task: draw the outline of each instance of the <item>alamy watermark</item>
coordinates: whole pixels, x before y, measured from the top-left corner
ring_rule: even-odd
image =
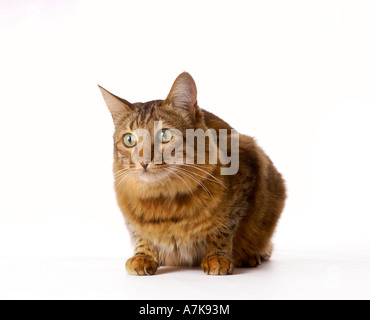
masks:
[[[203,129],[186,129],[185,136],[181,130],[170,128],[163,128],[163,121],[155,121],[154,126],[154,137],[147,129],[138,129],[132,132],[133,135],[137,142],[131,153],[131,157],[133,161],[139,163],[144,162],[148,163],[152,161],[156,164],[160,164],[164,163],[169,164],[222,164],[221,169],[221,175],[235,175],[239,170],[239,133],[235,130],[220,129],[218,133],[215,129],[201,130]],[[170,141],[163,141],[168,138]]]

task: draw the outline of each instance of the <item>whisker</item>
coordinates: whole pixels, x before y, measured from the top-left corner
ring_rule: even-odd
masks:
[[[175,164],[177,165],[181,165],[193,168],[201,171],[205,173],[210,176],[210,177],[214,179],[214,182],[216,182],[223,186],[226,190],[228,188],[223,184],[221,180],[220,180],[210,173],[198,167],[197,165],[193,164],[188,164],[184,163],[182,164]]]
[[[121,175],[115,179],[115,184],[116,188],[120,188],[123,184],[129,177],[129,176],[133,174],[133,172],[131,171],[127,172],[126,172]]]
[[[189,186],[182,177],[172,170],[170,169],[176,169],[174,168],[165,168],[167,169],[177,176],[177,177],[181,179],[188,188],[192,195],[194,195],[193,192]]]
[[[179,168],[175,168],[178,170],[179,173],[179,171],[184,175],[188,177],[194,181],[203,188],[208,195],[212,196],[212,194],[209,190],[203,183],[193,176],[192,175],[191,173],[189,174],[183,171]]]
[[[198,173],[193,172],[185,169],[186,168],[183,168],[180,166],[181,169],[191,174],[195,175],[204,179],[205,180],[206,180],[217,183],[223,186],[224,186],[220,181],[208,178],[209,177],[204,177],[204,176]]]
[[[122,176],[128,172],[129,172],[129,169],[124,169],[126,170],[122,170],[114,173],[114,177],[117,178],[121,177]]]

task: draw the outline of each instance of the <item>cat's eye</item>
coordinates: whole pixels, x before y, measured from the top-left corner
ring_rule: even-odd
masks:
[[[132,134],[128,133],[123,136],[123,143],[126,147],[130,148],[134,147],[137,143],[136,137]]]
[[[171,141],[173,137],[173,135],[171,131],[172,130],[166,129],[162,130],[161,130],[159,134],[160,141],[163,143],[167,143]]]

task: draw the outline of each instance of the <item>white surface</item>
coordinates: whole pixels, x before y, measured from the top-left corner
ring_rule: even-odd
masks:
[[[370,175],[369,123],[370,115],[370,1],[321,0],[303,1],[269,1],[165,0],[116,1],[84,0],[50,1],[2,0],[0,4],[0,259],[0,293],[2,297],[133,297],[128,287],[143,295],[149,287],[154,298],[172,297],[171,290],[179,296],[209,298],[237,289],[247,297],[354,297],[366,297],[369,280],[367,259],[370,246],[370,203],[368,199]],[[161,273],[158,277],[148,279],[128,278],[123,271],[123,257],[129,257],[132,251],[122,217],[116,205],[112,185],[112,121],[96,83],[132,102],[165,98],[176,76],[185,70],[192,74],[198,86],[200,106],[220,116],[241,132],[255,137],[283,174],[287,182],[289,197],[275,239],[277,253],[272,262],[262,268],[225,279],[209,279],[194,271]],[[326,276],[331,278],[331,266],[339,266],[342,277],[341,288],[326,288]]]
[[[299,251],[289,251],[277,253],[272,260],[255,269],[236,269],[235,274],[231,276],[207,276],[199,269],[161,268],[155,276],[140,277],[127,275],[123,268],[124,262],[122,258],[0,258],[0,299],[149,299],[290,299],[370,299],[370,260],[369,249],[366,254],[343,250],[337,253],[332,250],[311,252],[303,248]]]

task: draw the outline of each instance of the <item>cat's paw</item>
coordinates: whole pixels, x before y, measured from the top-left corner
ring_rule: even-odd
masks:
[[[232,274],[234,269],[234,262],[226,257],[215,255],[212,256],[209,256],[204,259],[201,265],[205,273],[209,275],[228,275]]]
[[[141,276],[146,275],[154,275],[157,270],[159,266],[158,264],[152,257],[148,256],[137,256],[130,258],[126,263],[126,268],[129,274],[132,275],[137,275]]]
[[[242,263],[242,267],[252,268],[256,268],[257,266],[261,265],[263,258],[261,255],[257,254],[251,254],[245,257],[243,262]]]

